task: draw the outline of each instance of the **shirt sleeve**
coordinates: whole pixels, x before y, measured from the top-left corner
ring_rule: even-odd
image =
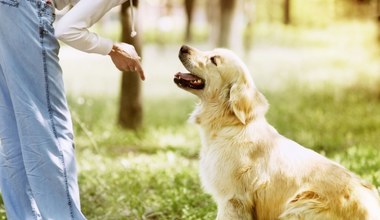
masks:
[[[85,52],[106,55],[111,51],[113,44],[112,40],[99,36],[95,33],[89,31],[89,28],[107,13],[110,9],[129,0],[80,0],[77,4],[62,17],[55,25],[55,34],[57,38],[68,45]]]

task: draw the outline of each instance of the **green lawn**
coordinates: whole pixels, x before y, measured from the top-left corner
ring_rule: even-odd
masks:
[[[202,191],[198,176],[198,153],[200,146],[200,141],[196,127],[188,123],[187,119],[197,101],[195,97],[177,88],[172,81],[174,73],[183,69],[176,55],[181,43],[162,46],[145,45],[143,63],[148,79],[143,83],[144,93],[144,124],[142,129],[136,132],[122,130],[116,124],[119,82],[120,75],[106,58],[94,55],[87,55],[65,47],[61,50],[61,58],[68,95],[74,122],[82,208],[88,219],[110,220],[125,219],[132,220],[215,219],[216,207],[211,198]],[[378,50],[374,49],[376,45],[364,36],[354,34],[352,39],[338,40],[349,30],[356,34],[355,26],[341,27],[344,31],[335,30],[308,32],[300,30],[278,29],[268,30],[258,34],[257,43],[252,51],[243,58],[251,70],[256,84],[268,99],[271,107],[267,115],[268,121],[284,135],[339,162],[380,188],[380,159],[379,155],[380,119],[380,66]],[[5,219],[4,209],[0,206],[0,219]],[[372,33],[372,26],[363,26],[364,30]],[[210,46],[198,44],[201,49],[210,49]],[[277,33],[284,33],[283,38]]]

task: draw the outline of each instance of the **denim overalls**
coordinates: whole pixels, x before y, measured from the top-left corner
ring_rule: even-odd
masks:
[[[76,169],[71,118],[66,100],[61,70],[58,57],[59,45],[54,35],[54,30],[52,24],[54,20],[54,7],[46,0],[0,0],[0,187],[7,214],[8,220],[47,219],[60,220],[79,219],[85,219],[80,209],[79,193]]]

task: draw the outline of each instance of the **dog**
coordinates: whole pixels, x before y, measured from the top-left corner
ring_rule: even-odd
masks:
[[[320,220],[380,220],[380,200],[376,188],[337,163],[281,135],[266,121],[265,114],[268,109],[268,103],[263,94],[259,92],[255,85],[247,67],[230,49],[215,49],[211,51],[204,51],[185,45],[179,50],[179,59],[190,74],[178,72],[174,77],[174,81],[177,86],[199,97],[200,102],[190,116],[190,120],[199,125],[202,144],[200,155],[200,177],[204,190],[213,196],[218,208],[217,215],[217,220],[280,220],[287,219]]]

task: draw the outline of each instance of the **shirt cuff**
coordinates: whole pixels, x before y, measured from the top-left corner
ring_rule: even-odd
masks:
[[[114,42],[111,40],[106,38],[102,38],[100,42],[99,43],[98,47],[92,52],[97,53],[98,53],[102,55],[108,55],[111,51],[113,47]]]

